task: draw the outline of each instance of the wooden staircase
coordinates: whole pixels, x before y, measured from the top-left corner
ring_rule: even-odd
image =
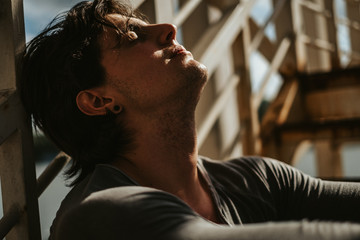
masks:
[[[263,146],[262,150],[263,155],[270,156],[284,161],[293,165],[300,152],[296,152],[304,141],[311,141],[315,143],[318,167],[318,175],[322,177],[342,177],[341,147],[343,143],[360,140],[360,90],[360,68],[351,68],[347,69],[339,69],[321,73],[303,74],[299,74],[285,81],[285,82],[277,97],[270,106],[261,124],[261,135]]]

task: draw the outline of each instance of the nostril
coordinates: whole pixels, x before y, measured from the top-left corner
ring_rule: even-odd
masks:
[[[166,39],[167,41],[171,39],[173,35],[173,34],[172,30],[167,36]]]

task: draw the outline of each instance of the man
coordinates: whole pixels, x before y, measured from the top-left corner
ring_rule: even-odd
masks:
[[[191,53],[176,42],[176,27],[170,24],[149,24],[137,13],[124,4],[111,0],[79,3],[65,15],[58,18],[42,33],[29,43],[25,54],[22,83],[22,95],[25,106],[37,126],[63,150],[73,158],[73,165],[68,172],[69,176],[75,176],[74,187],[62,203],[52,227],[50,239],[249,239],[360,239],[360,225],[356,223],[341,223],[340,221],[360,222],[360,185],[353,183],[339,183],[325,182],[305,175],[291,167],[274,160],[253,157],[236,159],[222,163],[198,156],[194,118],[195,108],[207,78],[206,67],[194,60]]]

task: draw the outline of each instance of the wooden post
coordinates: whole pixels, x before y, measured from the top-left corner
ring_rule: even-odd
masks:
[[[0,89],[0,117],[0,126],[11,121],[11,128],[0,132],[2,139],[0,142],[0,171],[2,190],[4,216],[16,209],[23,213],[19,221],[6,237],[7,240],[18,240],[41,239],[38,206],[36,191],[36,183],[35,168],[32,150],[32,133],[29,119],[25,115],[17,92],[18,86],[17,78],[21,69],[21,58],[25,45],[24,23],[22,1],[20,0],[0,0]],[[5,119],[4,116],[10,116],[10,119]]]
[[[347,13],[350,22],[355,22],[359,23],[360,21],[360,3],[359,1],[355,1],[351,0],[353,1],[346,1]],[[351,50],[357,54],[359,54],[360,52],[360,46],[359,42],[360,36],[360,32],[359,30],[352,27],[349,27]],[[352,59],[351,63],[349,64],[352,66],[356,66],[360,64],[360,59]]]
[[[259,154],[261,147],[261,143],[259,139],[259,125],[257,113],[256,109],[254,109],[252,98],[252,91],[250,75],[250,71],[249,62],[250,58],[249,54],[247,50],[250,45],[250,33],[249,24],[247,23],[235,41],[233,47],[234,60],[235,70],[239,72],[240,76],[240,81],[237,92],[238,96],[238,102],[240,118],[241,138],[243,149],[243,155],[252,155]]]
[[[277,17],[274,22],[276,28],[277,44],[276,50],[284,38],[291,37],[294,33],[292,14],[291,1],[286,1],[284,5],[282,10]],[[279,72],[286,75],[292,75],[299,69],[298,67],[294,44],[292,44],[289,49],[287,55],[280,68]],[[273,6],[277,6],[280,0],[273,0]]]
[[[334,177],[338,178],[343,176],[343,172],[341,154],[341,145],[331,139],[326,139],[324,140],[319,140],[315,142],[317,161],[317,171],[319,177]]]
[[[332,68],[332,69],[340,67],[340,63],[338,47],[337,40],[337,29],[335,20],[335,16],[334,1],[325,0],[324,3],[325,11],[329,13],[331,17],[327,18],[327,30],[328,40],[330,44],[334,46],[334,51],[330,52],[330,60]]]

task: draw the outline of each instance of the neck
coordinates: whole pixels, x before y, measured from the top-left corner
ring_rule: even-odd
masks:
[[[124,159],[120,159],[113,164],[123,171],[141,185],[162,190],[175,195],[179,197],[201,215],[213,221],[216,221],[215,213],[212,200],[207,186],[199,175],[197,167],[198,152],[195,127],[194,114],[184,114],[174,111],[167,111],[163,114],[156,114],[156,117],[151,115],[143,115],[131,116],[131,119],[135,119],[132,126],[136,126],[135,150]]]
[[[126,156],[126,160],[120,159],[114,164],[137,181],[140,185],[157,188],[179,196],[190,186],[194,186],[194,183],[198,182],[197,163],[198,151],[196,141],[196,134],[193,114],[184,114],[174,111],[168,111],[161,114],[138,114],[131,116],[127,116],[131,119],[136,119],[131,121],[132,125],[130,127],[135,129],[135,150]]]

